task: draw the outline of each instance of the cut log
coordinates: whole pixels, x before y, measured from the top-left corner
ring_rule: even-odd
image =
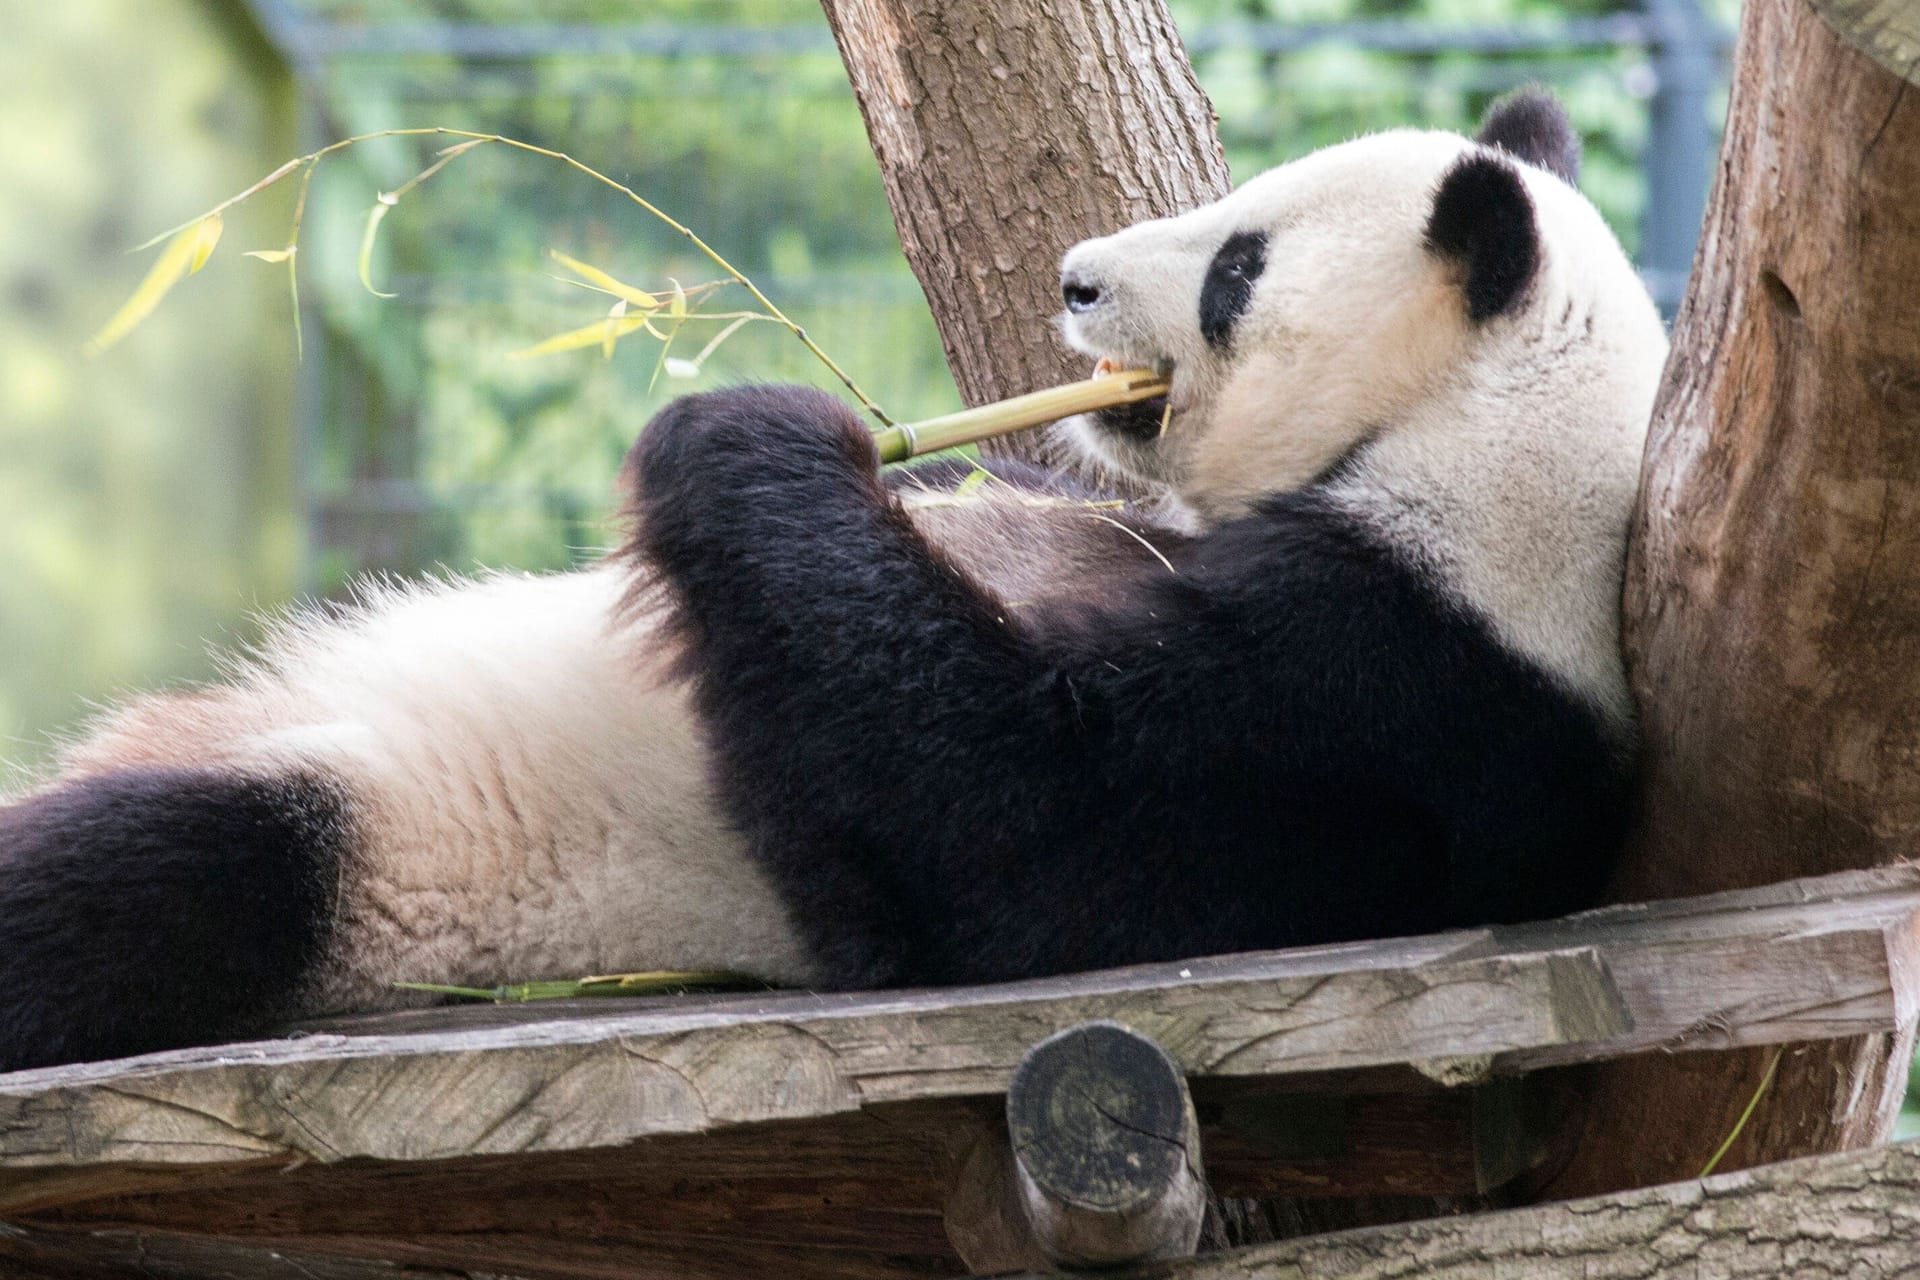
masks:
[[[1054,266],[1074,242],[1184,210],[1224,195],[1230,184],[1210,105],[1198,86],[1162,0],[824,0],[882,172],[903,248],[932,307],[959,390],[969,404],[981,404],[1087,375],[1089,362],[1065,349],[1051,323],[1061,308]],[[989,443],[990,451],[1034,454],[1035,432]]]
[[[1715,1178],[1520,1210],[1378,1227],[1214,1254],[1182,1263],[1146,1265],[1110,1273],[1114,1280],[1486,1280],[1589,1280],[1601,1276],[1654,1280],[1698,1280],[1706,1276],[1868,1280],[1911,1280],[1920,1273],[1920,1143],[1784,1163]]]
[[[1114,1023],[1093,1023],[1058,1033],[1031,1049],[1014,1074],[1007,1097],[1007,1120],[1020,1197],[1037,1244],[1059,1268],[1085,1268],[1193,1255],[1206,1205],[1198,1127],[1184,1079],[1174,1062],[1153,1042]]]
[[[1622,898],[1708,892],[1911,858],[1920,823],[1920,388],[1920,44],[1910,0],[1749,0],[1744,11],[1721,164],[1650,436],[1631,548],[1625,607],[1630,668],[1646,736],[1641,834],[1617,890]],[[1557,1193],[1600,1191],[1683,1177],[1731,1125],[1764,1076],[1768,1054],[1686,1064],[1641,1061],[1602,1073],[1594,1129]],[[1909,1023],[1894,1034],[1791,1051],[1726,1167],[1883,1141],[1903,1092],[1913,1040]]]
[[[974,1274],[993,1274],[1040,1262],[1051,1270],[1095,1268],[1150,1259],[1190,1256],[1196,1248],[1206,1207],[1206,1185],[1200,1166],[1200,1131],[1184,1079],[1174,1062],[1154,1042],[1113,1022],[1072,1027],[1033,1046],[1014,1074],[1007,1097],[1005,1130],[986,1134],[965,1163],[947,1209],[947,1228],[961,1258]]]

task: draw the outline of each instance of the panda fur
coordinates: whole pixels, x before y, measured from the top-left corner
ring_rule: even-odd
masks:
[[[645,432],[627,472],[638,533],[623,555],[577,574],[375,589],[355,608],[295,621],[219,687],[133,702],[69,747],[54,778],[0,810],[0,1070],[255,1034],[315,1012],[397,1005],[396,980],[466,984],[649,968],[734,968],[795,986],[963,981],[1552,914],[1589,900],[1620,832],[1632,724],[1618,652],[1618,588],[1639,450],[1666,346],[1656,314],[1605,224],[1571,188],[1572,133],[1552,100],[1529,94],[1495,109],[1477,140],[1412,130],[1375,135],[1283,165],[1215,205],[1078,246],[1064,261],[1068,339],[1092,357],[1172,369],[1172,408],[1084,419],[1060,431],[1068,451],[1168,489],[1168,509],[1090,507],[1065,481],[1013,466],[982,487],[948,464],[879,480],[864,429],[835,401],[800,389],[748,388],[676,401]]]
[[[289,618],[215,687],[140,698],[99,718],[64,746],[49,779],[0,807],[0,1071],[255,1035],[304,1016],[420,1003],[393,985],[410,981],[486,987],[530,977],[672,969],[733,970],[787,986],[818,984],[824,976],[776,888],[714,806],[685,689],[658,678],[657,617],[620,607],[634,575],[613,559],[574,573],[363,586],[356,601]],[[1102,496],[1023,463],[990,462],[994,482],[955,493],[975,468],[936,461],[889,478],[919,528],[1010,599],[1062,596],[1129,569],[1179,538],[1138,509],[1105,505],[1089,520],[1085,501]]]

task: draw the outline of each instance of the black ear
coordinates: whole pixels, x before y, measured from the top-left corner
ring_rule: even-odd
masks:
[[[1505,159],[1483,152],[1468,152],[1447,171],[1436,192],[1426,228],[1426,244],[1431,251],[1459,265],[1463,275],[1463,290],[1471,318],[1478,323],[1508,311],[1523,297],[1540,263],[1540,245],[1533,205],[1519,172]]]
[[[1475,140],[1483,144],[1499,148],[1518,159],[1548,171],[1571,183],[1577,180],[1581,158],[1581,142],[1560,102],[1543,88],[1526,87],[1500,98],[1488,109]]]

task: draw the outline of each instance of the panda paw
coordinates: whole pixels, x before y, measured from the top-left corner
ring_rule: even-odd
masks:
[[[847,406],[829,393],[802,386],[752,385],[680,397],[666,406],[645,427],[627,458],[626,473],[636,499],[646,504],[667,500],[678,490],[691,489],[710,494],[738,488],[760,494],[787,486],[848,475],[870,477],[878,467],[871,435]]]
[[[872,436],[848,407],[827,393],[808,387],[759,385],[684,396],[668,404],[643,429],[622,471],[637,531],[636,549],[654,561],[670,565],[685,552],[723,540],[802,534],[813,522],[805,518],[841,501],[869,505],[885,502]]]

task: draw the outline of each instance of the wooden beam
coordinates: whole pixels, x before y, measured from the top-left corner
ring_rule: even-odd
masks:
[[[992,987],[845,996],[784,995],[676,1002],[561,1016],[536,1007],[386,1018],[304,1037],[0,1076],[0,1210],[42,1197],[53,1170],[367,1159],[404,1162],[618,1147],[641,1139],[836,1116],[892,1103],[1002,1095],[1029,1044],[1078,1022],[1113,1019],[1153,1037],[1191,1077],[1312,1081],[1394,1066],[1446,1084],[1643,1052],[1775,1043],[1891,1031],[1910,1021],[1912,996],[1893,975],[1914,943],[1920,868],[1849,874],[1708,899],[1610,909],[1547,925],[1212,959]]]
[[[1638,1280],[1696,1280],[1700,1277],[1846,1277],[1850,1280],[1909,1280],[1920,1272],[1920,1142],[1773,1165],[1709,1179],[1518,1210],[1369,1228],[1108,1273],[1116,1280],[1501,1280],[1588,1280],[1597,1275],[1634,1277]]]
[[[276,1250],[253,1243],[130,1231],[93,1232],[28,1229],[0,1225],[0,1275],[38,1280],[465,1280],[469,1273],[405,1266],[395,1263]]]

